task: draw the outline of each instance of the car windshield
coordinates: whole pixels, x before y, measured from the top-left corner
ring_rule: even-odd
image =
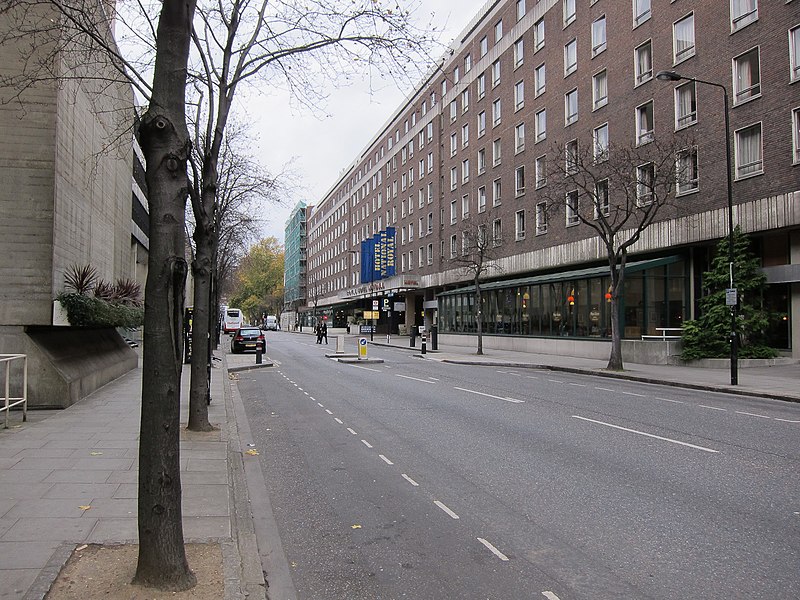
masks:
[[[246,329],[240,329],[240,332],[239,330],[240,335],[258,335],[260,334],[260,330],[256,328],[248,328]]]

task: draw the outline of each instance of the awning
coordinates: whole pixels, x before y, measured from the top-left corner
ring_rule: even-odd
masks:
[[[551,273],[514,279],[495,281],[481,284],[481,291],[564,281],[589,279],[597,277],[610,276],[610,270],[608,265],[596,267]],[[625,273],[627,274],[676,263],[685,259],[681,256],[670,256],[661,258],[631,262],[626,263]],[[437,297],[474,292],[476,286],[473,285],[447,291],[437,294]]]

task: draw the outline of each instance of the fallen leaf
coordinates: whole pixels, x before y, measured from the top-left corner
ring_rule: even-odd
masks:
[[[249,449],[244,453],[252,456],[256,456],[259,455],[259,452],[255,449]]]
[[[350,527],[353,529],[361,529],[362,527],[362,526],[358,524],[355,524]]]
[[[89,510],[91,507],[91,505],[82,505],[78,507],[84,511]]]
[[[96,456],[103,455],[103,452],[90,452],[91,456]]]
[[[75,549],[77,550],[75,551],[81,551],[89,546],[86,544],[84,544]]]

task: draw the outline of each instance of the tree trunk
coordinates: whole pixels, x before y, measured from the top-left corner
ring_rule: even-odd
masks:
[[[622,334],[620,330],[619,313],[619,298],[623,290],[624,270],[620,269],[618,273],[615,266],[612,270],[611,309],[611,352],[607,368],[608,370],[619,371],[624,371],[621,346]]]
[[[150,212],[150,245],[145,297],[145,313],[141,420],[139,454],[138,511],[139,552],[134,584],[175,591],[190,589],[196,584],[196,578],[189,568],[185,553],[182,523],[179,441],[180,427],[182,325],[187,267],[184,255],[184,235],[185,203],[188,191],[187,163],[190,145],[185,119],[184,97],[190,32],[196,0],[164,0],[158,26],[157,50],[151,103],[140,125],[141,143],[145,158]]]
[[[483,355],[482,323],[481,302],[481,292],[478,279],[476,278],[475,282],[476,290],[475,294],[476,308],[475,313],[477,337],[477,348],[476,355]]]

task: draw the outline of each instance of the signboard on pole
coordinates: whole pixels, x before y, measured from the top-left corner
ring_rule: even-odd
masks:
[[[358,340],[358,360],[367,359],[367,339],[364,337],[360,337]]]
[[[737,293],[738,292],[737,288],[727,288],[725,291],[726,302],[726,306],[735,306],[738,304]]]

